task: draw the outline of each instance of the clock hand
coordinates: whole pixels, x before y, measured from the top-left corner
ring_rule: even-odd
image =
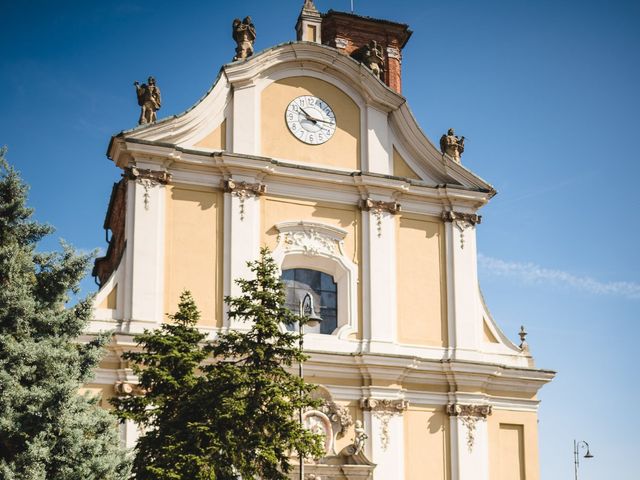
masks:
[[[334,122],[321,119],[315,117],[310,115],[304,108],[300,107],[301,110],[308,119],[314,122],[320,122],[334,125]]]
[[[321,119],[313,119],[317,122],[319,122],[326,123],[331,125],[335,125],[334,122],[330,121],[328,121]]]
[[[304,108],[300,107],[300,109],[306,117],[309,120],[315,123],[319,120],[309,114]]]

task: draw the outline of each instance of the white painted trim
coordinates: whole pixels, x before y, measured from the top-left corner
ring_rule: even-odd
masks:
[[[343,241],[348,232],[337,227],[322,223],[303,220],[295,220],[279,223],[274,227],[279,231],[278,244],[272,253],[275,263],[283,270],[298,268],[306,268],[321,271],[332,276],[337,285],[337,296],[338,310],[337,321],[338,329],[332,333],[339,339],[345,339],[358,331],[358,268],[345,254]]]

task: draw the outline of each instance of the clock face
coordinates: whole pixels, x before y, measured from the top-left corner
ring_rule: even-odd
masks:
[[[295,98],[288,106],[285,113],[286,123],[291,133],[302,142],[313,145],[317,145],[325,143],[334,135],[336,128],[336,120],[334,112],[326,102],[314,96],[305,95]]]

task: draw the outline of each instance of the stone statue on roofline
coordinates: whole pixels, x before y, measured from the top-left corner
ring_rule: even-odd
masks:
[[[147,81],[149,83],[140,85],[138,81],[133,82],[136,89],[138,103],[141,108],[141,112],[139,120],[139,125],[157,122],[156,112],[161,108],[161,94],[154,77],[150,76]]]
[[[463,136],[460,137],[456,136],[453,128],[450,128],[447,133],[440,138],[440,144],[441,152],[450,156],[457,162],[460,163],[462,153],[464,152],[464,145],[465,137]]]
[[[383,81],[384,69],[384,59],[382,47],[373,39],[365,48],[363,55],[363,63],[379,78]]]
[[[233,21],[232,28],[232,35],[237,45],[235,52],[237,52],[233,60],[236,61],[245,59],[253,55],[254,51],[253,45],[256,38],[256,33],[255,26],[253,25],[251,17],[248,16],[241,20],[237,18]]]

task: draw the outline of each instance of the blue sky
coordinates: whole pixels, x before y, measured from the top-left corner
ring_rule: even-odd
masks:
[[[634,404],[639,395],[638,354],[640,291],[638,226],[640,160],[634,140],[638,137],[640,102],[640,3],[616,0],[392,1],[356,0],[356,13],[409,23],[415,32],[404,52],[404,93],[419,123],[434,142],[451,126],[468,138],[463,163],[495,186],[499,193],[483,211],[483,222],[478,229],[481,284],[494,317],[512,339],[524,323],[538,366],[559,371],[556,380],[541,391],[540,439],[542,479],[572,478],[572,440],[576,438],[589,441],[596,458],[582,462],[581,479],[637,479],[635,461],[640,423]],[[234,57],[230,29],[232,18],[252,15],[258,31],[257,50],[295,39],[293,29],[302,0],[225,2],[219,1],[18,1],[0,0],[0,144],[9,145],[9,157],[32,186],[30,201],[39,219],[55,225],[58,232],[43,247],[55,248],[59,236],[86,250],[105,246],[102,224],[112,183],[119,179],[119,171],[104,157],[110,134],[135,126],[138,113],[132,82],[155,75],[164,95],[160,118],[186,110],[209,89],[221,65]],[[320,9],[348,10],[350,0],[316,0]],[[86,292],[93,290],[92,279],[84,283]]]

